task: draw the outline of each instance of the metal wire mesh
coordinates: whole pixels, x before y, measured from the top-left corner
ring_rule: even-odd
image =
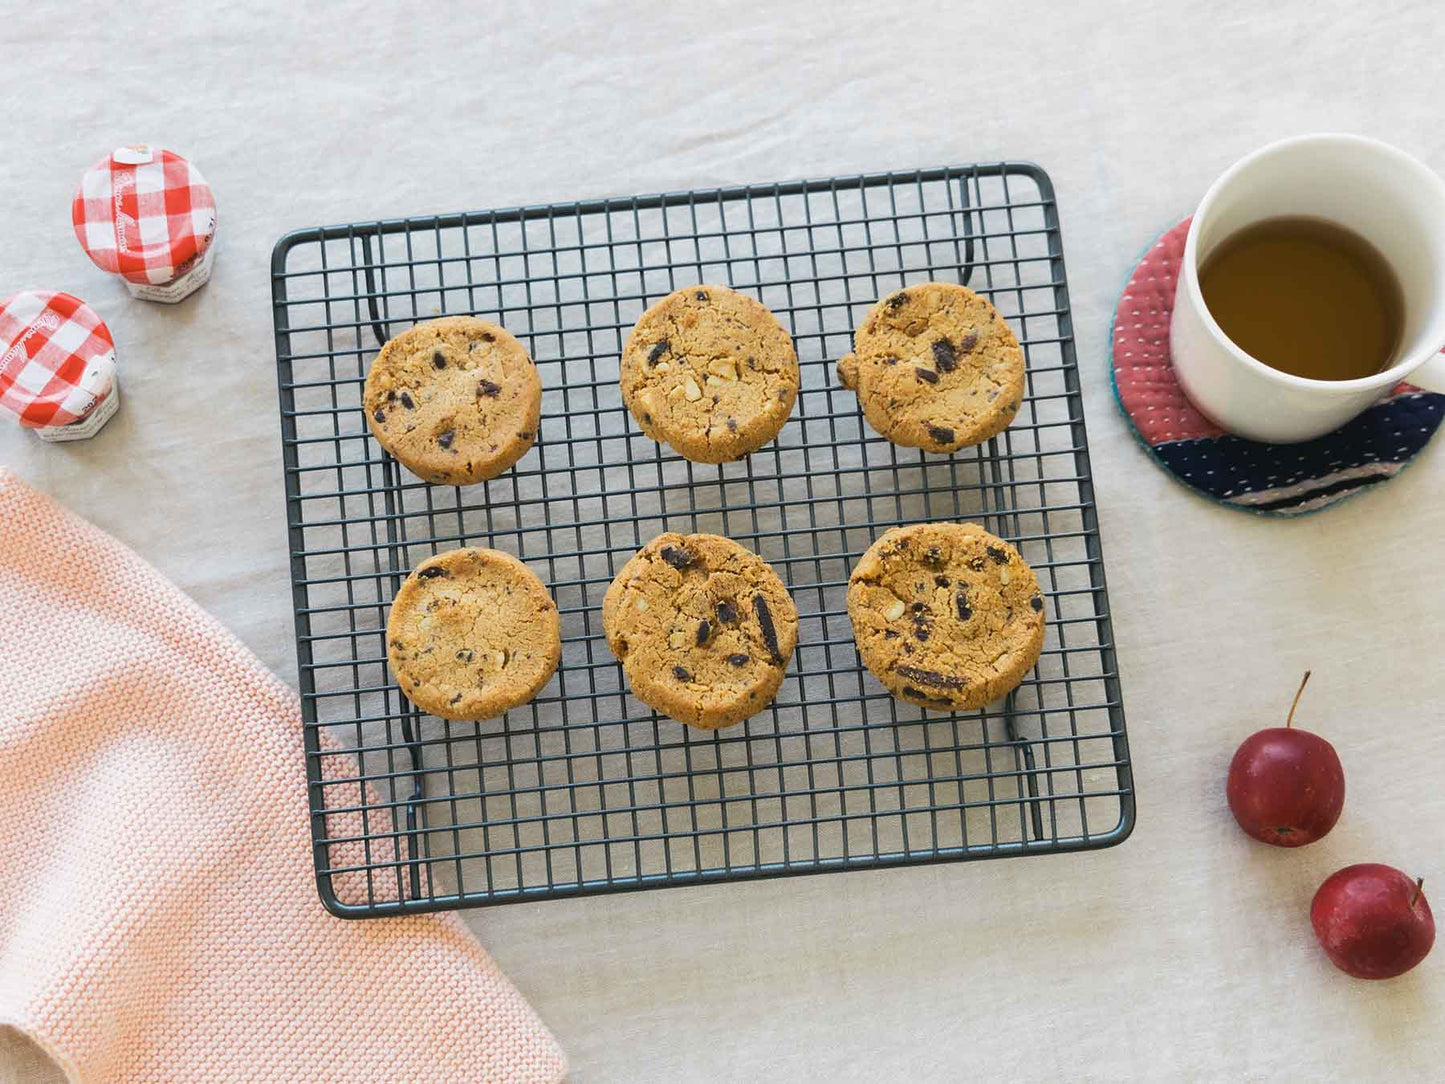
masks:
[[[1034,165],[1002,163],[356,224],[293,232],[274,249],[273,292],[292,572],[316,870],[323,903],[338,915],[363,916],[754,877],[1097,848],[1122,841],[1134,824],[1133,792],[1092,491],[1056,208],[1049,178]],[[1038,666],[1005,702],[954,716],[897,702],[860,665],[844,607],[847,575],[862,551],[888,526],[945,519],[975,521],[1016,543],[1046,589],[1047,641]],[[742,725],[709,734],[658,716],[631,695],[599,627],[602,592],[637,547],[664,530],[725,534],[760,553],[788,583],[800,613],[799,646],[775,704]],[[797,407],[777,440],[739,464],[694,465],[641,436],[622,405],[617,380],[621,342],[643,309],[676,286],[724,282],[760,298],[794,334],[803,376]],[[988,444],[940,457],[893,446],[865,425],[853,394],[836,386],[832,368],[874,300],[904,285],[932,279],[964,281],[990,298],[1011,323],[1026,351],[1028,393],[1014,425]],[[462,544],[506,549],[528,562],[550,587],[563,617],[563,664],[538,698],[501,719],[458,723],[419,713],[399,693],[386,669],[384,631],[390,600],[410,568],[430,554]],[[442,313],[474,313],[503,323],[530,348],[545,387],[539,443],[511,472],[465,489],[425,485],[395,464],[372,440],[360,409],[362,381],[382,342],[413,322]]]

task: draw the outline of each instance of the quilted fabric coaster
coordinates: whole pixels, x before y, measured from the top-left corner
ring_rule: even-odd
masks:
[[[1342,428],[1310,442],[1280,445],[1256,442],[1227,434],[1193,407],[1177,383],[1169,354],[1169,330],[1177,276],[1191,219],[1185,219],[1160,237],[1141,258],[1125,286],[1113,319],[1112,382],[1119,405],[1142,445],[1162,467],[1184,485],[1227,506],[1259,514],[1293,516],[1321,510],[1398,474],[1427,444],[1445,416],[1445,398],[1403,382]]]

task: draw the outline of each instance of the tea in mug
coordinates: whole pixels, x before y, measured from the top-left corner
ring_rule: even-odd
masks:
[[[1374,375],[1392,364],[1401,341],[1404,318],[1403,294],[1397,276],[1383,255],[1367,239],[1333,222],[1313,217],[1286,216],[1263,220],[1240,229],[1220,242],[1201,265],[1198,278],[1206,306],[1227,337],[1249,355],[1278,371],[1316,380],[1346,380]]]

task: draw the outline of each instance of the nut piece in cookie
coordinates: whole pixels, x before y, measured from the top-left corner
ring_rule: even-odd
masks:
[[[369,427],[380,444],[411,471],[428,482],[465,486],[495,477],[511,467],[534,443],[540,419],[541,383],[535,366],[521,342],[499,325],[471,317],[446,317],[417,324],[387,342],[372,365],[363,391],[363,406]]]
[[[943,453],[983,442],[1009,426],[1024,398],[1024,355],[1011,329],[989,301],[965,287],[953,283],[930,282],[907,287],[879,300],[855,332],[855,349],[837,362],[838,382],[856,392],[869,424],[895,444]]]
[[[752,298],[724,286],[704,285],[676,290],[646,311],[628,336],[621,359],[621,389],[624,402],[646,436],[665,443],[693,462],[719,463],[742,458],[775,438],[791,413],[800,387],[800,374],[792,339],[769,310]]]
[[[403,694],[421,709],[445,718],[464,720],[491,718],[530,700],[546,684],[560,660],[560,621],[556,605],[542,583],[521,561],[501,551],[467,547],[438,554],[417,565],[395,596],[387,626],[387,660]]]
[[[1011,692],[1040,658],[1044,640],[1044,600],[1033,572],[1014,547],[972,523],[934,523],[891,529],[875,541],[858,562],[850,576],[846,604],[863,664],[897,697],[932,709],[959,711],[980,707]]]
[[[607,590],[603,603],[603,627],[610,648],[622,664],[634,695],[659,712],[692,726],[713,729],[734,725],[766,707],[776,695],[797,642],[797,611],[784,585],[766,562],[732,540],[714,535],[666,533],[650,541],[625,564]]]

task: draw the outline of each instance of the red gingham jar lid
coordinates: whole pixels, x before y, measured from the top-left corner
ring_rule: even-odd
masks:
[[[73,228],[84,250],[96,265],[133,283],[163,285],[185,273],[206,251],[215,235],[216,211],[211,189],[194,165],[172,151],[136,144],[117,149],[85,172],[72,203]]]
[[[22,291],[0,302],[0,408],[16,417],[22,425],[37,429],[66,426],[87,418],[103,400],[115,393],[115,355],[112,334],[96,312],[79,299],[67,293],[54,291]]]

